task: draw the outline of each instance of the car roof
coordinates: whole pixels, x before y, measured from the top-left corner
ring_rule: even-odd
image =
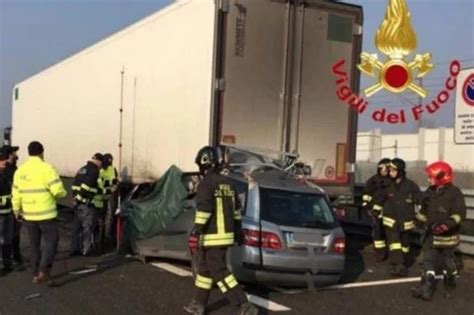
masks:
[[[281,169],[265,166],[254,170],[250,173],[251,178],[256,181],[259,186],[264,188],[289,191],[293,192],[325,195],[323,189],[313,187],[307,184],[303,181],[298,180],[292,175]],[[226,176],[232,179],[247,183],[249,180],[248,176],[245,176],[245,172],[236,169],[229,172]]]

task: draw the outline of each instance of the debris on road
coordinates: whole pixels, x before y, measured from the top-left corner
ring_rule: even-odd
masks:
[[[77,275],[90,273],[94,272],[98,270],[97,268],[88,268],[90,269],[85,269],[74,271],[69,272],[70,275]]]
[[[25,297],[25,300],[30,300],[41,297],[42,295],[39,293],[36,293],[29,295]]]

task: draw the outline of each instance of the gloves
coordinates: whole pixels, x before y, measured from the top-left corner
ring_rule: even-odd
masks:
[[[443,223],[444,224],[434,224],[432,227],[432,231],[433,235],[439,235],[444,233],[448,231],[449,229],[448,225]]]
[[[188,248],[192,256],[197,253],[199,246],[200,235],[198,231],[195,229],[193,229],[190,234],[190,235],[188,239]]]

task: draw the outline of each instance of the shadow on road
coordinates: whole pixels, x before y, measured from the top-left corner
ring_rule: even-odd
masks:
[[[113,254],[106,256],[101,260],[97,262],[86,264],[80,267],[69,269],[68,262],[68,257],[66,257],[56,261],[57,265],[63,264],[64,268],[63,272],[52,277],[56,283],[56,287],[61,287],[84,279],[90,277],[99,275],[103,273],[127,264],[133,262],[122,256]]]
[[[363,255],[362,253],[366,246],[370,245],[371,239],[370,237],[363,236],[351,234],[346,234],[346,253],[345,266],[343,274],[341,280],[342,283],[348,283],[355,282],[359,277],[365,270],[366,266]]]

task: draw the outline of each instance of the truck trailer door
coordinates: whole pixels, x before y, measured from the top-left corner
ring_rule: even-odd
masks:
[[[290,6],[286,1],[254,0],[228,0],[228,6],[223,25],[224,29],[222,71],[221,93],[218,100],[220,113],[220,131],[218,143],[222,141],[241,145],[280,150],[283,136],[284,96],[286,76],[288,25],[288,15]]]
[[[317,1],[306,1],[306,3],[297,7],[295,22],[295,41],[293,59],[292,103],[290,146],[290,150],[296,150],[300,155],[302,161],[312,166],[314,179],[321,184],[334,184],[347,185],[349,181],[347,162],[354,162],[354,140],[357,124],[357,118],[355,112],[337,98],[335,80],[332,74],[332,66],[342,58],[346,61],[347,71],[354,73],[354,61],[359,50],[355,48],[359,11],[354,8],[345,10],[348,6],[344,4],[330,4]],[[353,81],[358,79],[354,76],[348,79]]]

